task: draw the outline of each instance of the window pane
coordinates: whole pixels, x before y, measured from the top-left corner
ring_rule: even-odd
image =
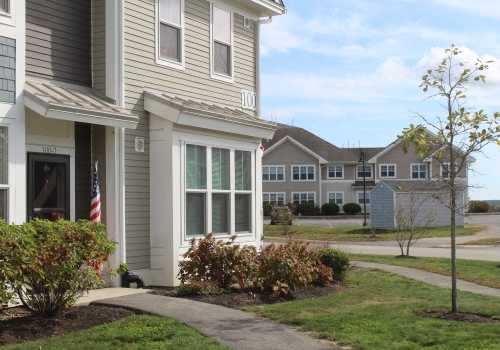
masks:
[[[283,181],[284,179],[284,168],[282,167],[278,167],[277,170],[277,180],[279,181]]]
[[[179,26],[181,25],[181,0],[160,0],[160,20],[166,21],[170,22]]]
[[[279,205],[283,205],[284,203],[284,194],[278,194],[277,196],[278,200],[277,198],[277,202]]]
[[[212,189],[217,190],[230,190],[230,149],[212,148]]]
[[[0,0],[0,10],[5,12],[9,13],[9,0]]]
[[[206,147],[202,146],[186,145],[186,189],[206,189]]]
[[[271,202],[275,202],[277,201],[277,197],[276,194],[271,194],[270,196],[270,200]]]
[[[270,170],[270,180],[276,181],[275,180],[277,179],[276,168],[277,167],[271,167]]]
[[[301,192],[300,197],[301,202],[306,202],[307,200],[307,193],[302,193]]]
[[[249,191],[252,189],[251,159],[251,152],[247,151],[235,151],[235,190],[242,190]]]
[[[269,179],[269,167],[263,167],[263,180],[268,181]]]
[[[342,170],[342,166],[337,166],[336,169],[336,177],[343,177]]]
[[[227,43],[231,43],[231,16],[230,12],[226,11],[214,6],[213,11],[213,24],[214,28],[213,31],[214,39],[223,41]]]
[[[160,57],[175,60],[180,62],[180,55],[179,44],[180,30],[171,26],[164,24],[160,24]]]
[[[314,197],[315,197],[314,193],[308,193],[308,201],[314,201]]]
[[[186,235],[205,235],[205,194],[195,193],[187,193],[186,196]]]
[[[235,194],[235,232],[250,232],[250,219],[251,215],[250,208],[251,194]]]
[[[336,204],[342,205],[343,203],[343,194],[341,193],[337,193],[337,199]]]
[[[0,184],[7,184],[8,166],[8,141],[7,130],[9,130],[5,127],[0,127]]]
[[[300,167],[300,180],[307,180],[307,167]]]
[[[229,194],[214,193],[212,196],[212,234],[225,234],[229,232]]]
[[[6,222],[8,219],[6,215],[7,215],[7,190],[5,189],[0,189],[0,218],[5,220]]]
[[[229,69],[230,61],[230,47],[226,45],[216,42],[214,42],[214,71],[218,73],[224,74],[229,76],[231,74]]]
[[[299,171],[299,167],[293,167],[293,180],[299,180],[300,178]]]
[[[269,203],[269,194],[263,194],[263,202]]]
[[[308,180],[314,180],[314,167],[308,167]]]

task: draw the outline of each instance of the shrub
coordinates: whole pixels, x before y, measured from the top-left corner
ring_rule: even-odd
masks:
[[[180,270],[178,275],[182,284],[198,284],[202,287],[208,283],[220,289],[227,289],[233,285],[237,284],[242,287],[246,285],[248,281],[252,280],[255,269],[255,264],[256,248],[249,246],[244,246],[240,248],[240,245],[234,243],[236,236],[232,236],[227,242],[216,240],[210,232],[205,237],[197,240],[193,238],[190,243],[190,247],[183,256],[186,260],[179,262],[179,266]]]
[[[270,216],[271,214],[271,212],[274,206],[276,206],[276,203],[272,202],[273,203],[268,203],[264,202],[263,205],[263,215],[266,216]]]
[[[309,249],[308,244],[301,242],[291,241],[286,244],[276,246],[273,244],[266,246],[257,257],[258,265],[258,271],[256,284],[265,289],[272,289],[273,295],[277,296],[282,292],[286,294],[290,289],[307,286],[310,283],[317,282],[315,283],[328,284],[333,280],[333,271],[321,263],[319,254]]]
[[[350,261],[349,257],[346,253],[342,251],[337,249],[327,248],[322,248],[317,251],[320,255],[320,261],[326,266],[332,269],[334,273],[334,275],[340,277],[338,278],[343,278],[348,271],[350,267]]]
[[[491,212],[491,208],[490,204],[485,201],[476,201],[472,200],[474,201],[469,201],[469,207],[468,212],[471,213],[486,213]]]
[[[321,210],[322,214],[325,215],[334,215],[338,213],[339,213],[340,209],[338,205],[334,203],[326,203],[322,205]]]
[[[352,215],[361,213],[361,209],[362,210],[360,205],[356,203],[346,203],[343,205],[343,209],[344,213],[349,214],[347,215]]]
[[[303,216],[312,216],[319,215],[320,213],[320,208],[316,205],[315,205],[313,201],[306,201],[308,202],[303,202],[300,204],[295,205],[297,206],[296,212],[301,214]]]
[[[9,280],[20,295],[21,300],[35,314],[47,316],[52,316],[71,306],[87,291],[96,287],[103,287],[105,282],[100,278],[100,268],[109,255],[115,252],[116,242],[107,239],[104,225],[83,220],[76,222],[61,220],[54,222],[36,219],[28,223],[18,226],[14,225],[8,226],[3,223],[0,226],[0,280]]]

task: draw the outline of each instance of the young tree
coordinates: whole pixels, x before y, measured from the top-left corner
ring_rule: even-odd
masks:
[[[500,145],[500,113],[496,112],[489,118],[482,110],[474,111],[465,107],[467,87],[472,80],[485,82],[484,72],[492,61],[485,62],[479,59],[472,65],[460,61],[457,56],[461,54],[460,48],[453,45],[446,49],[444,57],[440,65],[434,70],[428,70],[426,75],[422,77],[423,82],[420,86],[424,92],[430,91],[430,95],[425,99],[433,99],[439,102],[445,111],[444,115],[430,119],[419,113],[415,113],[415,117],[421,118],[424,125],[412,126],[403,130],[402,135],[398,136],[402,143],[403,150],[406,154],[411,144],[420,156],[431,159],[441,165],[444,174],[436,177],[438,185],[450,195],[443,202],[450,210],[451,242],[452,298],[452,313],[458,313],[457,300],[456,241],[456,216],[463,207],[457,203],[457,193],[465,188],[464,183],[457,176],[467,171],[471,164],[471,154],[482,151],[485,146],[491,143],[496,143]]]

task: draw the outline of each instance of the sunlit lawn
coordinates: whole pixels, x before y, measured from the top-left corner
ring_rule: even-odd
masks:
[[[378,255],[370,255],[360,254],[350,256],[354,260],[373,262],[401,266],[423,270],[447,276],[451,276],[451,270],[450,259],[444,258],[421,257],[408,259],[409,258],[399,258],[394,256]],[[498,262],[471,260],[457,259],[457,278],[481,285],[496,288],[500,288],[500,263]]]
[[[416,314],[423,311],[446,311],[450,309],[450,291],[384,272],[368,269],[359,269],[350,272],[349,279],[351,288],[322,298],[245,308],[248,311],[309,332],[318,337],[336,342],[341,345],[357,349],[500,349],[500,324],[475,324],[453,321],[424,318]],[[459,291],[459,310],[468,312],[500,317],[500,298],[490,297]]]
[[[293,225],[290,231],[291,237],[296,239],[313,240],[338,241],[366,242],[377,241],[395,240],[395,232],[388,230],[377,230],[375,237],[372,237],[369,227],[355,226],[348,226],[329,228],[306,226],[297,226]],[[450,237],[450,228],[429,228],[426,232],[417,235],[418,238],[444,237]],[[264,236],[275,237],[283,237],[283,229],[281,225],[264,225]],[[464,236],[473,234],[481,230],[482,226],[473,225],[462,228],[457,228],[457,236]]]
[[[67,335],[39,341],[34,341],[19,345],[11,346],[0,346],[1,350],[22,349],[58,349],[62,350],[73,349],[89,350],[94,349],[98,350],[145,349],[184,349],[188,350],[197,349],[202,350],[209,349],[220,350],[229,348],[221,346],[216,342],[203,336],[197,331],[174,320],[160,317],[146,316],[131,316],[115,322],[96,327],[85,331],[77,332]]]
[[[497,238],[491,238],[476,240],[461,243],[461,245],[500,245],[500,237],[495,237]]]

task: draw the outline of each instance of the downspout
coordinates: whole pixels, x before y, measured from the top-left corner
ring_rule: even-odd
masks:
[[[272,21],[272,17],[269,15],[268,19],[258,20],[257,23],[257,37],[256,54],[257,58],[256,62],[257,78],[256,90],[257,98],[257,117],[261,119],[262,117],[262,109],[261,86],[261,68],[260,70],[261,65],[260,44],[260,30],[261,24],[270,24]]]

